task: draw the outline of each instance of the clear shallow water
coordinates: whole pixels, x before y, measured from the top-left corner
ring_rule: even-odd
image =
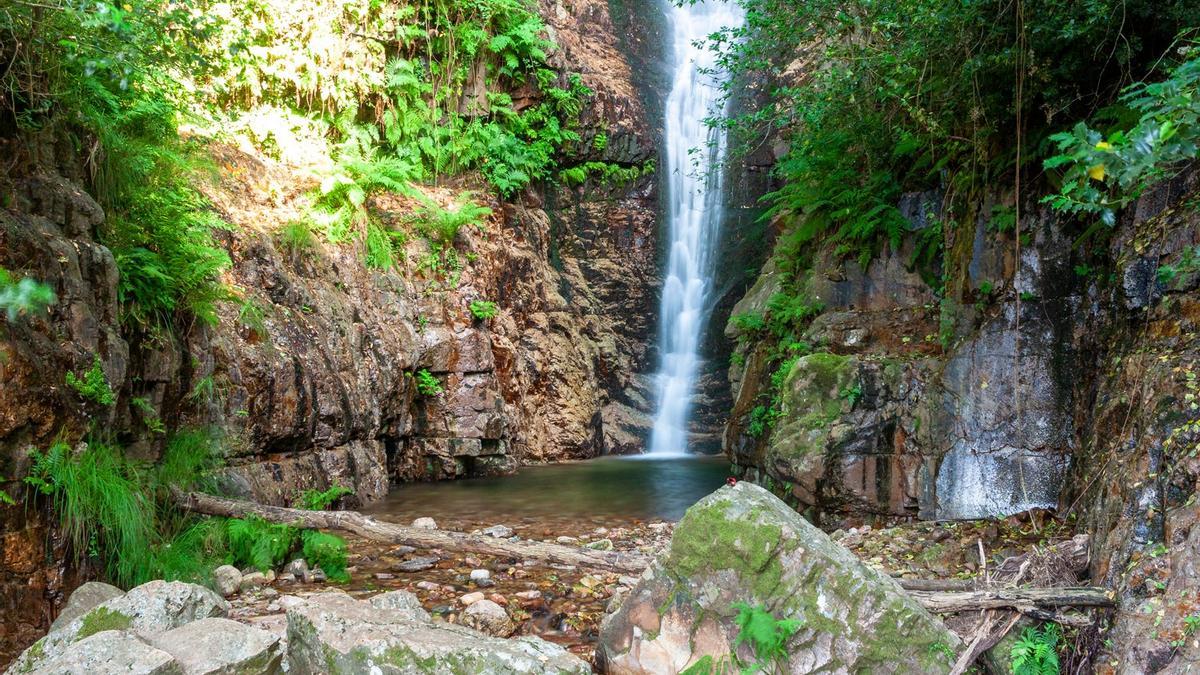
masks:
[[[711,129],[704,121],[710,115],[723,116],[722,84],[726,76],[717,70],[717,56],[704,41],[722,28],[740,26],[743,20],[737,3],[716,0],[670,5],[674,70],[673,86],[665,105],[665,133],[667,181],[667,213],[670,242],[660,310],[660,345],[661,361],[657,378],[657,413],[650,441],[650,454],[683,454],[687,446],[687,427],[699,357],[700,334],[711,309],[710,291],[714,252],[719,239],[722,216],[722,171],[713,169],[723,163],[727,144],[724,131]]]
[[[367,511],[384,519],[407,524],[417,517],[432,516],[441,526],[474,527],[502,523],[514,526],[521,522],[551,525],[558,521],[581,526],[585,524],[612,526],[634,521],[677,520],[692,504],[721,486],[729,474],[729,462],[723,457],[674,457],[667,459],[643,456],[628,458],[605,458],[557,465],[524,467],[516,475],[429,483],[413,483],[394,486],[386,499]]]

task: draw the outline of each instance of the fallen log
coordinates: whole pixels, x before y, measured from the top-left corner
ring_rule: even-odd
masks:
[[[200,514],[238,518],[252,515],[273,523],[285,524],[307,529],[338,530],[349,532],[367,539],[428,549],[435,548],[520,559],[532,559],[622,573],[640,574],[649,564],[649,558],[636,553],[594,550],[530,540],[512,541],[449,531],[417,528],[379,521],[354,511],[314,511],[265,505],[248,501],[223,498],[205,494],[175,492],[175,500],[181,508]]]
[[[1007,608],[1030,613],[1060,607],[1109,607],[1115,604],[1105,589],[1092,587],[1065,587],[1061,588],[999,588],[959,592],[924,591],[914,590],[909,593],[928,610],[937,613],[948,613],[989,609]]]

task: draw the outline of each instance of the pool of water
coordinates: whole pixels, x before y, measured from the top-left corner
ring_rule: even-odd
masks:
[[[386,499],[368,510],[379,518],[404,523],[421,516],[433,516],[442,527],[456,526],[463,529],[500,523],[570,524],[563,529],[576,530],[589,524],[593,526],[657,520],[678,520],[689,506],[721,486],[729,474],[729,462],[723,457],[681,457],[657,458],[644,456],[602,458],[580,462],[525,467],[512,476],[429,483],[413,483],[394,486]]]

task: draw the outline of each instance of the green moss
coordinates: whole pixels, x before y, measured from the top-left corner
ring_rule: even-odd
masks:
[[[799,415],[795,422],[803,428],[813,430],[826,427],[841,414],[844,402],[839,393],[853,382],[855,371],[855,363],[851,358],[830,353],[816,353],[798,359],[785,383],[783,398],[785,416]]]
[[[84,616],[76,639],[80,640],[103,631],[114,630],[126,630],[132,625],[132,618],[124,613],[111,610],[105,607],[99,607]]]
[[[733,570],[747,583],[760,601],[767,599],[779,585],[783,571],[776,552],[781,544],[782,530],[779,525],[763,523],[759,509],[754,509],[745,514],[731,516],[727,513],[733,505],[730,500],[720,500],[706,506],[689,510],[681,522],[673,537],[670,555],[670,568],[683,577],[690,577],[703,570]]]

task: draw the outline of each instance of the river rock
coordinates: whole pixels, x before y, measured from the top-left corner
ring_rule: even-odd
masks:
[[[424,556],[413,558],[399,563],[394,566],[395,570],[401,572],[417,572],[426,570],[431,568],[441,559],[436,556]]]
[[[515,625],[502,606],[491,600],[484,599],[470,604],[463,612],[461,618],[461,624],[487,634],[500,637],[506,637],[514,631]]]
[[[503,525],[495,525],[481,531],[483,535],[499,538],[507,538],[512,536],[514,532],[510,527]]]
[[[263,586],[268,583],[268,579],[267,575],[261,572],[252,572],[241,576],[239,587],[243,591]]]
[[[372,673],[391,674],[458,672],[501,674],[591,673],[590,665],[559,646],[531,636],[510,640],[491,637],[461,626],[410,621],[403,611],[376,608],[342,593],[325,593],[308,598],[306,602],[288,610],[288,659],[292,672],[342,674]]]
[[[225,597],[229,597],[236,593],[240,590],[243,579],[242,573],[235,567],[231,565],[223,565],[213,570],[213,581],[217,592]]]
[[[484,593],[477,591],[462,595],[459,600],[462,605],[467,606],[480,601],[484,599],[485,597]]]
[[[486,581],[490,580],[491,574],[489,570],[485,569],[475,569],[470,572],[470,580],[477,582]]]
[[[586,544],[585,547],[590,549],[602,551],[611,551],[614,547],[613,542],[609,539],[605,538],[591,542]]]
[[[422,529],[437,529],[436,521],[430,517],[419,517],[412,521],[411,527]]]
[[[106,583],[93,581],[84,583],[71,594],[66,604],[50,627],[51,632],[66,625],[89,610],[105,602],[122,596],[124,592],[120,588]]]
[[[227,619],[214,617],[193,622],[150,638],[150,644],[173,656],[182,666],[187,675],[222,675],[229,674],[246,675],[273,674],[280,671],[283,655],[281,639],[267,631]]]
[[[294,578],[308,583],[310,580],[310,570],[306,560],[302,558],[298,558],[293,560],[286,565],[283,570],[283,574],[292,574]]]
[[[100,604],[40,639],[22,653],[10,668],[10,672],[25,672],[64,653],[71,644],[90,636],[107,630],[128,630],[144,636],[160,633],[203,618],[227,616],[230,605],[217,594],[202,586],[180,582],[153,581],[132,589],[123,595]]]
[[[134,634],[125,631],[109,630],[96,633],[71,644],[59,655],[47,661],[32,671],[18,670],[15,666],[7,672],[31,672],[35,675],[69,675],[111,673],[130,673],[138,675],[184,675],[183,667],[171,654],[151,646]]]
[[[398,590],[384,593],[371,597],[368,602],[376,608],[390,610],[405,613],[410,620],[424,622],[430,620],[430,615],[422,606],[418,598],[410,592]]]
[[[787,664],[779,664],[784,672],[947,673],[953,661],[944,654],[958,646],[959,640],[888,577],[869,568],[765,489],[743,482],[718,490],[691,507],[676,529],[668,550],[654,564],[617,611],[603,620],[596,660],[610,673],[680,672],[708,655],[718,660],[736,650],[741,659],[753,661],[750,644],[735,647],[737,603],[767,607],[777,619],[798,619],[799,628],[787,645]]]

